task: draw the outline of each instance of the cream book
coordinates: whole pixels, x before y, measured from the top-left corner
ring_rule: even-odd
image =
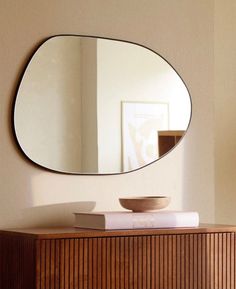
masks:
[[[138,213],[134,212],[128,212],[124,211],[118,212],[111,212],[101,212],[79,213],[75,213],[75,227],[81,228],[96,229],[104,230],[127,229],[133,229],[156,228],[166,228],[189,227],[197,227],[199,224],[199,215],[197,212],[177,211],[169,211],[147,212]]]

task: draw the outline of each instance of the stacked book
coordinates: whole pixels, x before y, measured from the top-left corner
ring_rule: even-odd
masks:
[[[103,212],[75,213],[75,227],[82,228],[104,230],[131,229],[143,229],[148,228],[152,229],[159,228],[167,228],[190,227],[197,227],[199,224],[199,215],[197,212],[185,211],[171,211],[163,210],[165,211],[143,212],[139,213],[130,211],[112,212]]]

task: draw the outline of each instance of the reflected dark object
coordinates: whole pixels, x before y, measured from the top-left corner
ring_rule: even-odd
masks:
[[[159,157],[163,156],[176,146],[180,140],[183,136],[185,132],[186,131],[174,131],[168,130],[170,131],[159,131],[158,134],[158,139],[159,153]]]

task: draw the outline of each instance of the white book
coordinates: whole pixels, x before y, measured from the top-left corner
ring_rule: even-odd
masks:
[[[133,229],[156,228],[167,228],[190,227],[195,227],[199,226],[199,215],[197,212],[189,211],[170,211],[162,210],[164,211],[150,212],[141,212],[143,213],[120,211],[122,212],[101,212],[79,213],[75,213],[75,227],[81,228],[96,229],[108,230],[123,229]]]

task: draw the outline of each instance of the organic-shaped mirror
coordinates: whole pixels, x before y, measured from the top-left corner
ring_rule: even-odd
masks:
[[[91,37],[65,35],[50,38],[41,45],[35,53],[27,66],[18,89],[14,110],[14,125],[16,138],[24,154],[35,163],[48,169],[64,173],[81,174],[106,174],[127,172],[138,169],[155,161],[174,146],[187,128],[191,117],[191,101],[187,88],[175,70],[161,57],[149,49],[138,45],[121,41]]]

